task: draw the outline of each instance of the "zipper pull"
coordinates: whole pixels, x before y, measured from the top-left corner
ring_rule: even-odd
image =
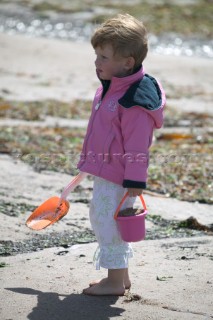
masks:
[[[101,104],[101,100],[96,104],[95,109],[96,110],[98,110]]]

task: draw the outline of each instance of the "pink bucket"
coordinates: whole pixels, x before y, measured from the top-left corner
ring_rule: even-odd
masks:
[[[114,218],[117,222],[118,228],[120,232],[122,239],[127,242],[137,242],[143,240],[144,240],[146,232],[145,223],[145,217],[147,213],[147,209],[143,196],[139,196],[144,210],[142,213],[137,215],[124,217],[120,216],[120,218],[118,215],[121,207],[128,195],[128,191],[124,196],[119,205],[115,213]]]

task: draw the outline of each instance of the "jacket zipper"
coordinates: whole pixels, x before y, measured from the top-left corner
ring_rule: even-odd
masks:
[[[93,125],[97,112],[99,109],[102,103],[106,97],[109,91],[110,91],[111,83],[110,85],[107,92],[104,97],[104,98],[99,100],[95,107],[96,112],[95,113],[92,120],[91,126],[90,133],[87,137],[87,138],[84,143],[84,151],[83,149],[84,154],[86,153],[87,141],[88,141],[90,136],[91,136],[92,132]]]
[[[96,105],[95,108],[96,112],[100,107],[102,102],[101,98]]]

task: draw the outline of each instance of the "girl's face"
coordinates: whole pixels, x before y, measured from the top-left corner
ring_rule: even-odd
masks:
[[[113,76],[114,77],[122,77],[126,76],[131,73],[132,68],[129,64],[129,58],[126,58],[115,55],[112,47],[109,43],[103,46],[105,47],[96,47],[95,50],[96,57],[95,64],[98,77],[103,80],[111,80]]]

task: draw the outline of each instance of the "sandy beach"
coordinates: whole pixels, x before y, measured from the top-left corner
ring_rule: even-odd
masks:
[[[17,35],[11,36],[1,33],[0,38],[1,55],[0,64],[1,79],[0,84],[0,90],[1,96],[8,99],[23,100],[35,100],[51,98],[63,101],[69,101],[76,98],[92,99],[96,88],[99,83],[95,74],[94,61],[95,57],[93,49],[89,43],[77,43],[55,40],[50,40],[38,38],[29,38],[25,36]],[[174,90],[178,90],[180,94],[176,99],[166,99],[169,105],[184,111],[208,112],[212,114],[212,101],[213,91],[211,83],[212,81],[212,60],[203,58],[191,57],[178,57],[153,54],[150,52],[144,63],[144,67],[147,73],[155,75],[167,89],[167,98]]]
[[[213,277],[212,273],[213,243],[212,233],[200,236],[149,240],[133,244],[135,255],[130,264],[132,279],[132,290],[130,296],[118,297],[90,297],[82,294],[82,289],[88,286],[90,280],[105,276],[105,270],[96,271],[92,264],[93,254],[97,244],[93,243],[76,244],[67,248],[55,247],[33,252],[1,257],[0,280],[0,314],[2,320],[55,320],[59,319],[68,320],[103,320],[107,319],[158,320],[162,319],[175,320],[201,320],[213,318]],[[68,102],[78,98],[92,99],[98,83],[95,73],[93,51],[89,43],[74,43],[63,41],[28,37],[19,35],[10,36],[1,32],[0,37],[0,97],[10,100],[30,100],[55,99]],[[167,104],[171,107],[184,111],[213,114],[212,101],[213,96],[212,79],[213,60],[207,59],[157,55],[150,53],[144,65],[147,72],[159,78],[167,91]],[[61,189],[71,180],[71,176],[63,173],[46,171],[40,173],[35,171],[28,165],[5,154],[0,154],[0,201],[14,204],[25,203],[34,207],[50,196],[59,194]],[[154,196],[147,194],[145,196],[149,212],[160,215],[166,219],[183,220],[192,216],[205,225],[212,225],[212,205],[182,201],[172,198]],[[75,202],[78,193],[70,195],[71,209],[67,216],[57,224],[42,231],[42,234],[48,235],[52,232],[60,232],[67,230],[75,232],[90,228],[88,216],[88,203]],[[21,241],[35,237],[36,233],[25,226],[25,222],[30,213],[29,209],[16,217],[0,213],[0,227],[1,241]],[[88,200],[91,196],[92,180],[85,179],[82,184],[83,193],[89,190]],[[2,119],[1,123],[8,121],[8,125],[14,125],[12,119]],[[153,226],[152,222],[147,221],[147,229],[151,230]],[[75,127],[75,123],[70,122],[69,127]]]

